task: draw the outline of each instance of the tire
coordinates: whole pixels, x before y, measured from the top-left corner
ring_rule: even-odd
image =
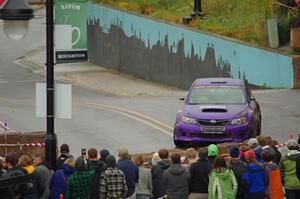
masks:
[[[176,141],[175,138],[175,132],[174,130],[173,137],[173,141],[175,146],[179,148],[183,148],[186,147],[186,143],[183,141]]]
[[[260,118],[256,128],[256,134],[257,136],[261,135],[261,126],[262,120],[260,115]]]

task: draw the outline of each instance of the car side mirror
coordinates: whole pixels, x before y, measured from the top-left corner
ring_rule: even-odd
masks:
[[[184,101],[186,99],[183,97],[178,99],[181,101]]]

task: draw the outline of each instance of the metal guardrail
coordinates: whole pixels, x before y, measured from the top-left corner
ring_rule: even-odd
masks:
[[[3,189],[13,187],[20,185],[24,185],[28,183],[29,183],[33,176],[31,175],[33,174],[27,174],[18,176],[14,177],[6,178],[1,178],[0,181],[0,189]]]

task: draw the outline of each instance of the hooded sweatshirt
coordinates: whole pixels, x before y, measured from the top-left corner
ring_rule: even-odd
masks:
[[[296,162],[300,157],[300,152],[296,150],[290,150],[285,157],[284,156],[280,162],[279,167],[280,168],[284,184],[284,187],[289,190],[300,190],[300,181],[297,177],[296,172]]]
[[[237,182],[234,174],[232,170],[230,169],[223,168],[219,171],[213,170],[210,176],[209,181],[209,199],[232,199],[236,197],[237,191]]]
[[[51,192],[49,198],[54,199],[59,199],[59,195],[62,194],[63,194],[64,197],[66,192],[67,187],[68,179],[69,176],[74,173],[75,169],[71,167],[64,163],[62,169],[58,170],[53,174],[50,184],[50,190]]]
[[[190,175],[186,168],[184,167],[180,164],[172,164],[164,173],[163,175],[164,183],[166,190],[166,194],[168,199],[188,199],[189,191],[189,186],[188,188],[190,177]]]
[[[208,158],[209,162],[213,165],[215,159],[218,155],[218,149],[216,145],[214,144],[210,144],[208,147]]]
[[[153,197],[154,199],[159,198],[165,195],[166,193],[166,192],[163,181],[163,175],[164,171],[168,169],[170,166],[171,165],[169,160],[164,159],[160,161],[156,164],[156,165],[152,167],[151,171],[152,175],[153,191]]]
[[[266,172],[264,168],[259,166],[254,163],[249,163],[247,166],[247,170],[242,176],[242,182],[247,188],[247,194],[256,193],[264,193],[265,191]]]

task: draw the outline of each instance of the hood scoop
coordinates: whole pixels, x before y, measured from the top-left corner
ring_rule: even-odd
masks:
[[[207,109],[202,109],[202,112],[212,112],[221,113],[225,113],[228,111],[226,109],[214,108],[205,108]]]
[[[225,106],[219,105],[221,106],[215,105],[206,105],[198,107],[202,110],[202,112],[220,113],[225,113],[227,112],[227,108]]]

